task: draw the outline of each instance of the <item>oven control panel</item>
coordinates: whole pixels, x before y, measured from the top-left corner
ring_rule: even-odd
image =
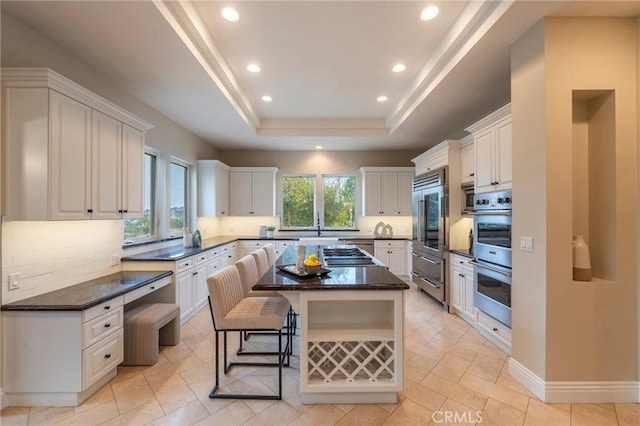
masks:
[[[512,210],[512,191],[510,190],[496,192],[484,193],[474,195],[474,211],[497,210]]]

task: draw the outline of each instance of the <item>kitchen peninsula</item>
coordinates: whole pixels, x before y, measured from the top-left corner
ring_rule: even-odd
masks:
[[[257,290],[276,290],[288,298],[300,316],[301,327],[300,350],[300,389],[303,403],[396,403],[398,394],[404,387],[404,291],[410,287],[374,259],[373,265],[332,265],[328,273],[311,277],[300,277],[282,270],[282,266],[296,263],[297,247],[290,247],[260,279],[252,289]],[[305,256],[315,253],[323,260],[322,246],[307,246]]]

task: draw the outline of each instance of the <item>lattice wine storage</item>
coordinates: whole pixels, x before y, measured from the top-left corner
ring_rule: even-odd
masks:
[[[351,383],[364,382],[368,383],[387,382],[393,381],[394,375],[395,362],[394,342],[387,340],[361,341],[308,342],[308,375],[309,381],[314,382],[320,381],[324,383]]]

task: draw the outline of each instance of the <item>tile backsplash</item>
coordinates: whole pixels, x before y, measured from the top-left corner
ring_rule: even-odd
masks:
[[[119,271],[121,265],[111,266],[111,258],[113,254],[121,256],[123,229],[121,220],[97,220],[95,221],[53,221],[33,222],[15,221],[2,223],[2,303],[8,303],[54,290]],[[19,289],[9,291],[8,282],[8,275],[19,272]]]

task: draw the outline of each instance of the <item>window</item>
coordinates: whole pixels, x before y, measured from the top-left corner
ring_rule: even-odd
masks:
[[[322,180],[323,200],[323,218],[324,228],[355,228],[356,182],[355,176],[323,176]]]
[[[170,164],[170,206],[170,234],[174,235],[178,235],[182,234],[188,222],[187,204],[187,197],[188,167],[173,161]]]
[[[283,204],[282,213],[282,226],[285,228],[309,228],[314,226],[315,196],[315,176],[284,176],[282,183]]]
[[[155,199],[156,177],[156,156],[149,153],[145,153],[144,158],[144,216],[141,218],[124,220],[124,236],[125,242],[152,237],[155,233]]]
[[[286,176],[282,178],[282,227],[292,229],[308,229],[317,227],[318,218],[321,218],[323,229],[350,229],[355,227],[356,180],[355,176],[328,175],[322,176],[320,190],[316,191],[316,177],[312,175],[304,175],[300,176]],[[322,203],[318,202],[317,193],[322,195]]]

